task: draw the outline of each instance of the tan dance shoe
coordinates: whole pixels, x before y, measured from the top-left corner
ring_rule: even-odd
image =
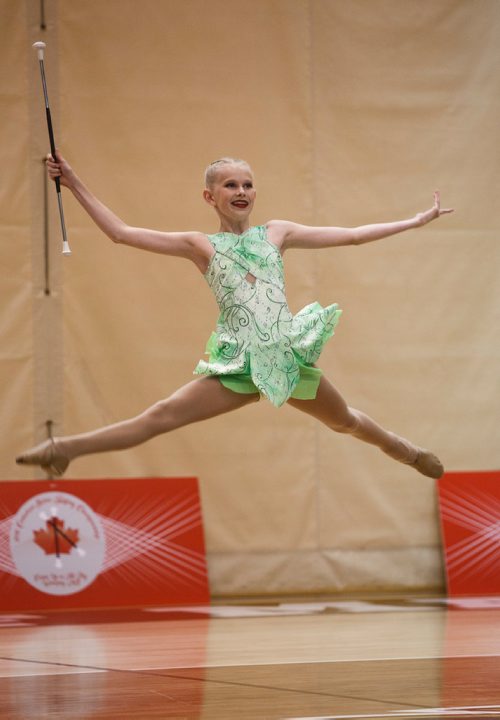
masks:
[[[61,477],[67,469],[70,460],[62,451],[56,440],[51,438],[16,457],[16,464],[40,466],[45,472],[51,475]]]
[[[426,449],[417,448],[417,455],[416,459],[408,464],[416,469],[417,471],[426,476],[436,479],[440,478],[444,472],[444,468],[438,457]]]

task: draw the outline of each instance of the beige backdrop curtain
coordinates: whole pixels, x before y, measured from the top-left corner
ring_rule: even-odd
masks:
[[[0,0],[2,61],[0,75],[2,185],[0,189],[2,281],[0,380],[2,393],[1,478],[44,477],[13,465],[14,454],[45,436],[47,420],[53,420],[55,434],[83,431],[133,415],[189,380],[217,316],[216,305],[198,272],[184,261],[113,245],[96,229],[68,193],[63,196],[73,257],[62,259],[55,194],[50,186],[50,272],[45,274],[43,213],[44,187],[42,158],[48,147],[38,66],[30,44],[41,38],[47,43],[46,66],[56,133],[61,150],[94,192],[129,224],[165,229],[216,231],[216,220],[201,198],[203,169],[212,159],[227,154],[246,158],[255,169],[258,192],[256,224],[277,216],[311,224],[352,225],[408,217],[428,206],[436,187],[458,212],[429,227],[367,246],[314,252],[294,251],[285,256],[289,299],[293,311],[316,299],[325,304],[337,301],[345,310],[339,328],[321,359],[321,367],[351,403],[390,428],[438,451],[450,470],[498,468],[499,249],[497,204],[500,161],[497,143],[500,88],[500,4],[495,0],[257,0],[243,7],[220,0],[125,0],[45,0],[46,30],[40,30],[40,2]],[[350,438],[333,434],[298,411],[261,402],[235,414],[185,429],[130,451],[81,459],[69,468],[68,478],[195,475],[200,477],[212,593],[234,595],[442,587],[443,578],[434,482]]]

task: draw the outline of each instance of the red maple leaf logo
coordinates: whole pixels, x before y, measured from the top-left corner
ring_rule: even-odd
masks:
[[[46,521],[46,529],[33,530],[34,541],[38,546],[42,548],[47,555],[53,554],[58,556],[61,554],[69,554],[79,541],[79,535],[78,530],[64,527],[65,523],[55,516]]]

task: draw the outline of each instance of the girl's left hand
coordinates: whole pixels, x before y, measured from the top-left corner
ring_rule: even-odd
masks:
[[[455,210],[451,208],[441,208],[440,203],[440,193],[438,189],[434,193],[434,205],[429,210],[419,213],[414,217],[416,217],[417,225],[421,226],[426,224],[439,217],[444,214],[452,213]]]

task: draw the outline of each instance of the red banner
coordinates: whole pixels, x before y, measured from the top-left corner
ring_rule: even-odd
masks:
[[[65,609],[208,603],[209,599],[203,531],[197,478],[142,478],[138,479],[3,482],[0,503],[0,610]]]
[[[438,481],[439,499],[447,579],[448,592],[450,596],[465,595],[500,595],[500,471],[485,471],[483,472],[463,472],[447,473]]]

